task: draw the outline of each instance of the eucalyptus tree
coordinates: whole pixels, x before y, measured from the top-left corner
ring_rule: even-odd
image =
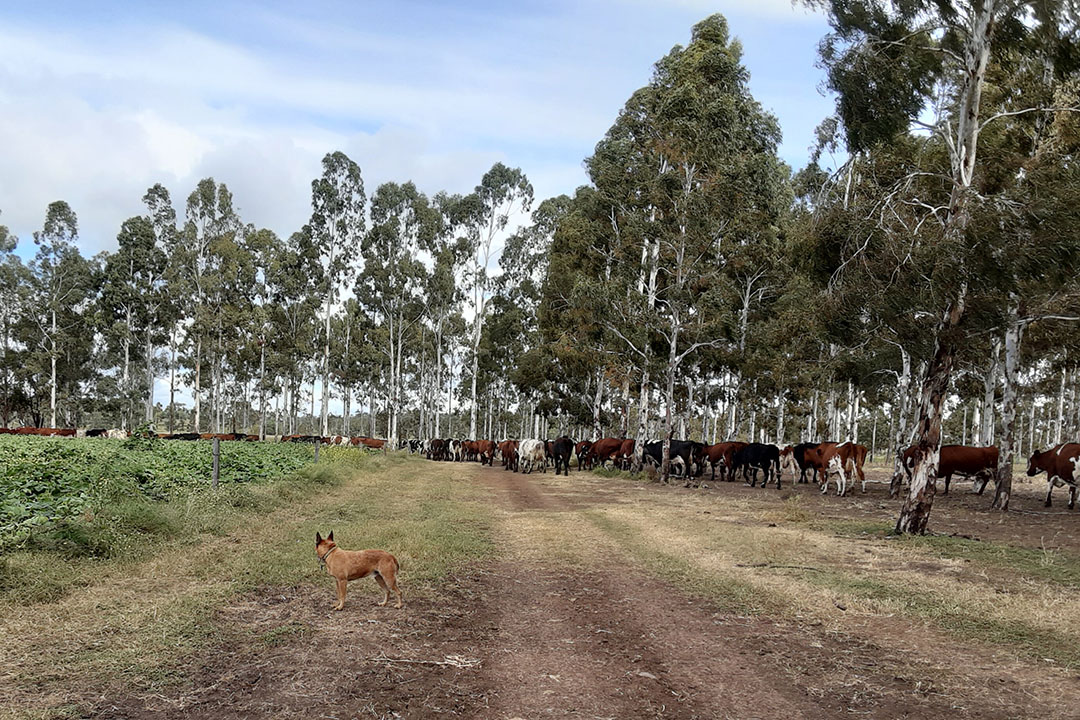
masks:
[[[167,258],[163,248],[157,245],[153,224],[148,218],[139,216],[124,221],[117,237],[118,248],[105,259],[101,293],[97,301],[103,317],[103,327],[107,344],[119,344],[119,391],[121,404],[120,427],[126,429],[132,423],[137,393],[134,384],[134,364],[138,362],[142,353],[149,355],[142,359],[148,368],[152,366],[152,341],[160,326],[157,312],[164,302],[164,280]],[[151,369],[144,378],[148,385],[141,389],[147,397],[152,397],[153,377]]]
[[[982,107],[988,67],[1013,46],[1054,46],[1054,56],[1069,58],[1076,39],[1076,12],[1071,0],[971,0],[956,3],[865,0],[807,0],[807,4],[825,10],[833,31],[820,45],[829,87],[838,94],[837,107],[849,152],[856,155],[881,142],[889,142],[912,126],[924,129],[941,147],[940,159],[932,173],[942,181],[948,200],[925,208],[936,224],[925,224],[915,242],[932,245],[937,251],[935,266],[923,268],[938,290],[935,305],[926,308],[937,320],[929,334],[935,346],[921,384],[917,447],[910,491],[897,521],[896,532],[925,533],[936,488],[934,479],[939,455],[943,405],[972,285],[971,258],[977,250],[968,233],[975,196],[973,183],[985,164],[980,161],[979,134],[994,122],[1016,114],[1045,112],[1049,108],[1018,97],[1014,106],[987,116]],[[926,170],[912,168],[911,179]],[[929,121],[924,119],[928,110],[936,116]]]
[[[319,279],[315,265],[308,260],[314,251],[310,234],[306,228],[291,235],[286,242],[274,244],[269,255],[269,262],[264,269],[270,306],[268,313],[268,342],[272,372],[282,379],[285,397],[284,402],[289,434],[297,433],[297,419],[304,375],[302,359],[312,357],[316,352],[316,320],[320,303],[318,292]]]
[[[366,198],[360,167],[339,150],[325,155],[322,161],[323,174],[312,182],[312,213],[308,232],[313,250],[321,268],[318,288],[324,300],[324,327],[322,369],[322,435],[328,435],[329,428],[331,315],[336,296],[340,288],[348,285],[354,274],[354,261],[365,230],[365,214]]]
[[[29,301],[30,271],[15,252],[19,239],[10,232],[6,226],[0,225],[0,305],[5,309],[0,315],[0,391],[0,422],[6,427],[16,414],[25,408],[27,399],[25,389],[17,382],[18,372],[24,354],[17,349],[14,342],[17,326],[26,314]]]
[[[145,279],[149,294],[145,299],[144,313],[152,320],[146,324],[144,357],[145,361],[145,384],[147,389],[144,419],[148,422],[153,420],[155,371],[154,365],[155,347],[161,343],[168,342],[170,349],[170,418],[175,397],[176,344],[179,333],[178,324],[181,318],[182,299],[174,292],[179,264],[176,252],[180,242],[176,214],[168,191],[162,184],[155,184],[147,190],[142,199],[147,209],[147,217],[152,226],[154,239],[152,249],[147,249],[152,261]]]
[[[1002,412],[1000,434],[994,439],[1000,450],[994,506],[1007,511],[1011,492],[1013,455],[1017,445],[1016,412],[1020,364],[1026,332],[1035,324],[1052,326],[1056,341],[1042,345],[1039,360],[1050,361],[1074,344],[1075,326],[1080,319],[1080,289],[1073,270],[1080,262],[1080,170],[1074,160],[1080,152],[1080,63],[1063,80],[1045,71],[1047,58],[1036,56],[991,68],[991,77],[999,80],[988,98],[1005,113],[1014,96],[1042,96],[1044,104],[1063,108],[1047,114],[1024,113],[1005,117],[989,129],[984,138],[984,153],[994,161],[994,171],[977,180],[971,231],[979,238],[980,253],[972,259],[973,274],[984,280],[970,290],[973,330],[988,330],[1004,354],[1001,366]],[[1057,433],[1061,430],[1066,370],[1061,370],[1058,403]]]
[[[84,348],[78,347],[79,331],[84,321],[85,304],[93,295],[94,272],[92,266],[80,254],[75,244],[78,237],[78,223],[76,214],[65,201],[55,201],[48,206],[43,228],[32,235],[38,250],[30,265],[34,292],[38,300],[32,307],[40,357],[48,359],[49,425],[55,427],[57,422],[58,362],[62,356],[70,364],[87,362],[88,358]],[[78,354],[71,354],[76,350],[83,351]],[[78,378],[68,375],[73,381]]]
[[[481,373],[490,398],[495,397],[495,414],[509,405],[513,388],[507,382],[527,359],[528,353],[539,348],[542,342],[538,318],[544,283],[549,274],[549,262],[552,237],[570,207],[571,200],[566,194],[542,201],[532,213],[530,224],[521,227],[507,238],[498,262],[501,272],[493,284],[495,292],[491,300],[492,314],[481,344]],[[563,373],[553,373],[562,383],[545,383],[542,387],[527,383],[517,383],[520,390],[527,387],[534,396],[542,392],[545,396],[561,400],[567,397],[566,384],[574,379]]]
[[[434,374],[431,395],[434,407],[433,437],[441,437],[443,408],[442,399],[444,391],[443,383],[448,344],[455,336],[452,327],[456,325],[455,319],[460,317],[462,294],[456,280],[465,255],[465,242],[455,242],[452,235],[444,234],[429,251],[433,255],[432,268],[427,278],[426,296],[427,322],[434,342]],[[444,196],[436,197],[436,203],[443,212],[445,224],[450,209],[446,204],[450,201]],[[445,392],[449,407],[452,401],[453,378],[451,373],[445,373],[447,380]]]
[[[489,267],[494,258],[495,242],[504,232],[512,216],[529,211],[533,201],[533,188],[520,168],[510,168],[498,162],[484,175],[474,192],[450,204],[450,226],[461,232],[471,259],[467,271],[466,282],[472,297],[471,358],[470,426],[469,437],[476,437],[477,407],[477,384],[483,327],[492,291],[492,280]]]
[[[783,213],[790,203],[786,168],[775,154],[780,137],[778,124],[751,96],[738,42],[730,40],[724,18],[715,14],[695,26],[688,47],[677,46],[656,64],[651,83],[634,93],[587,165],[599,191],[612,200],[612,227],[623,256],[640,256],[640,263],[615,263],[602,296],[617,308],[629,308],[630,314],[616,314],[608,329],[643,363],[643,400],[652,353],[657,349],[664,382],[663,460],[660,477],[667,479],[670,462],[670,441],[676,414],[676,386],[684,364],[704,348],[716,347],[727,341],[719,321],[724,305],[724,288],[737,281],[740,267],[751,266],[767,271],[777,251]],[[627,329],[635,326],[648,328],[635,337]],[[645,430],[639,418],[638,442],[643,442]]]
[[[364,238],[361,249],[364,260],[364,268],[357,280],[356,295],[365,306],[373,311],[385,326],[387,343],[384,349],[387,359],[388,437],[393,447],[397,445],[399,416],[401,411],[403,366],[410,333],[425,314],[427,268],[421,260],[421,253],[431,248],[443,232],[442,215],[410,181],[404,184],[388,183],[379,186],[371,200],[371,228]]]
[[[568,376],[582,384],[582,392],[588,399],[593,440],[601,437],[605,389],[611,384],[608,378],[616,378],[621,394],[621,436],[628,435],[631,380],[636,363],[625,354],[614,350],[617,346],[607,328],[606,313],[597,313],[587,300],[589,292],[581,292],[598,278],[610,278],[615,260],[612,233],[612,208],[605,197],[593,186],[579,187],[559,213],[547,254],[547,270],[544,276],[537,316],[542,341]]]
[[[221,328],[222,318],[214,313],[213,307],[222,287],[217,249],[217,243],[236,232],[239,224],[233,205],[231,193],[224,183],[219,184],[212,178],[205,178],[199,182],[187,199],[185,227],[176,251],[182,271],[178,274],[184,284],[176,289],[191,297],[186,320],[186,341],[193,354],[191,366],[194,409],[193,420],[196,433],[202,428],[202,373],[207,354],[211,355],[210,368],[216,372],[221,360],[219,351],[213,355],[213,331]]]

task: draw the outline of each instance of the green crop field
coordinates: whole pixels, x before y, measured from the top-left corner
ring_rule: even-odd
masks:
[[[211,492],[212,450],[211,442],[188,442],[133,438],[122,440],[0,436],[0,551],[41,544],[71,534],[76,526],[121,507],[150,502],[175,501],[184,497]],[[219,492],[233,500],[245,485],[289,476],[313,461],[313,448],[309,444],[221,442]]]

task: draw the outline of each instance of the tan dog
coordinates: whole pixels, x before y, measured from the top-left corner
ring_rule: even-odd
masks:
[[[348,581],[363,578],[373,574],[377,582],[384,592],[384,599],[377,605],[384,606],[389,599],[391,590],[397,595],[397,608],[402,608],[402,594],[397,586],[396,576],[400,566],[393,554],[380,550],[346,551],[335,545],[332,530],[325,540],[316,532],[316,553],[320,561],[337,581],[337,604],[332,609],[342,611],[345,601]]]

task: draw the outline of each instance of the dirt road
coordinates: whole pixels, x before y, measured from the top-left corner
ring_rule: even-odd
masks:
[[[221,611],[222,643],[193,666],[178,669],[184,680],[158,692],[100,697],[92,716],[104,718],[264,718],[428,718],[437,717],[514,718],[824,718],[828,717],[949,718],[1069,717],[1076,691],[1046,697],[1052,685],[1038,687],[1038,670],[1014,667],[995,675],[964,667],[979,649],[955,644],[934,665],[893,643],[904,629],[888,623],[856,633],[840,633],[813,623],[727,612],[659,578],[589,528],[592,508],[626,493],[625,481],[594,479],[577,491],[551,481],[551,476],[521,475],[473,465],[472,481],[484,487],[497,508],[497,533],[506,558],[462,571],[433,598],[408,597],[404,611],[374,607],[375,589],[355,582],[345,612],[331,613],[331,582],[317,588],[266,588]],[[943,691],[943,673],[951,673],[948,692]],[[664,492],[646,486],[639,493]]]

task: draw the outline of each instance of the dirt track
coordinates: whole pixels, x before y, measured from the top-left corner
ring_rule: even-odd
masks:
[[[587,718],[746,718],[899,717],[944,718],[1067,717],[1075,699],[1032,686],[1034,678],[1005,673],[993,678],[962,667],[972,647],[935,648],[958,661],[955,670],[971,688],[961,695],[940,691],[940,669],[892,646],[908,628],[888,624],[856,634],[841,634],[818,627],[726,613],[656,578],[616,552],[582,570],[555,562],[507,560],[468,570],[445,586],[436,600],[409,598],[403,611],[374,607],[375,590],[355,582],[345,613],[331,613],[332,587],[267,588],[222,611],[221,621],[230,636],[196,665],[182,669],[186,681],[162,694],[101,697],[92,716],[104,718],[180,717],[426,718],[448,716],[488,718],[582,717]],[[550,485],[544,476],[528,476],[475,466],[475,480],[487,488],[509,527],[532,514],[554,515],[571,536],[591,503],[622,491],[617,480],[603,481],[603,497],[585,492],[568,496]],[[670,488],[647,487],[642,492],[675,492]]]

